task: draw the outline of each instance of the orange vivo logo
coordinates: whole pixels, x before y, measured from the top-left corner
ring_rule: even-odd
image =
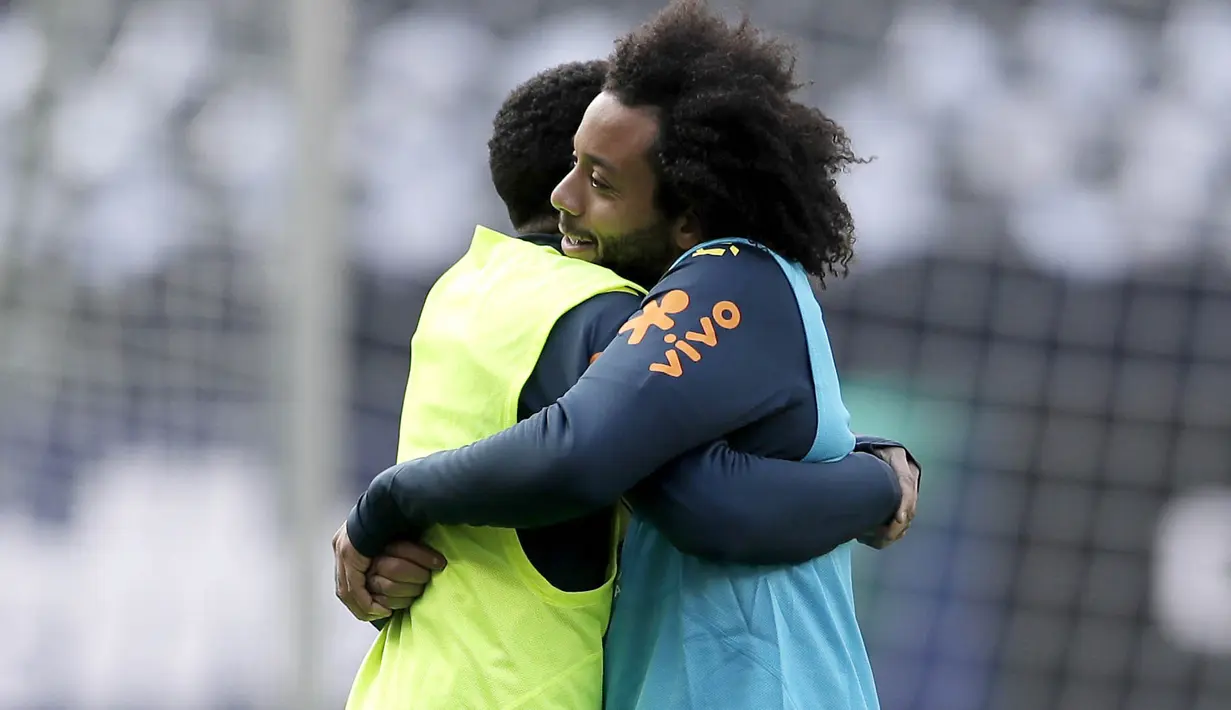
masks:
[[[654,362],[649,365],[649,371],[680,378],[684,371],[684,362],[680,355],[692,362],[700,362],[707,350],[716,347],[719,342],[719,330],[732,330],[739,327],[742,315],[736,304],[727,300],[717,302],[711,307],[709,315],[700,317],[695,326],[683,332],[682,336],[676,333],[676,316],[686,310],[690,304],[690,297],[685,291],[676,289],[664,294],[660,299],[647,303],[641,312],[632,318],[621,327],[620,333],[630,332],[629,345],[640,345],[650,334],[651,330],[662,332],[662,342],[668,346],[663,355],[665,362]]]

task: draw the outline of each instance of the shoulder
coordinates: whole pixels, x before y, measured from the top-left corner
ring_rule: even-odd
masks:
[[[687,370],[737,367],[748,361],[763,361],[765,353],[793,347],[802,341],[803,327],[790,283],[773,256],[754,246],[697,251],[664,277],[650,292],[639,311],[620,328],[618,342],[652,351],[656,359],[649,366],[650,372],[662,372],[677,377]]]
[[[576,383],[588,367],[613,339],[621,326],[640,305],[640,297],[632,293],[612,292],[597,295],[575,306],[558,319],[549,334],[533,372],[523,388],[520,402],[523,412],[527,416],[549,405],[558,399]]]
[[[721,285],[733,290],[756,289],[767,283],[786,283],[783,273],[774,257],[764,250],[753,246],[730,244],[695,251],[668,273],[664,277],[651,293],[658,291],[665,285],[683,286],[694,285],[707,289]],[[723,284],[722,279],[731,279]]]
[[[691,324],[703,323],[703,319],[720,330],[760,330],[768,326],[777,327],[784,316],[798,320],[797,309],[786,307],[794,301],[794,295],[787,277],[772,255],[756,247],[739,245],[727,245],[695,252],[667,274],[649,293],[640,312],[623,330],[628,331],[636,323],[641,326],[656,325],[661,327],[678,316]],[[632,338],[636,339],[638,331],[634,329]]]
[[[580,369],[575,374],[577,378],[589,363],[610,344],[622,326],[641,306],[641,296],[626,292],[607,292],[592,297],[575,306],[558,319],[550,332],[540,359],[540,365],[552,368],[568,362],[568,367],[559,368],[572,373],[580,362]]]
[[[564,314],[557,322],[552,332],[551,339],[562,339],[583,344],[593,353],[601,352],[615,336],[622,325],[641,307],[642,296],[627,292],[606,292],[590,298],[577,305]]]

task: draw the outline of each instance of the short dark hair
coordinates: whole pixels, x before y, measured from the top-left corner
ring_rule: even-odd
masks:
[[[506,207],[515,229],[536,220],[555,219],[557,214],[551,203],[550,195],[555,187],[570,171],[574,135],[589,105],[601,91],[608,66],[604,60],[568,63],[543,71],[517,87],[502,104],[493,122],[493,133],[488,143],[490,172],[493,185]]]
[[[791,96],[800,86],[794,76],[794,53],[789,45],[760,33],[746,17],[737,25],[730,25],[699,0],[676,0],[645,24],[619,40],[610,60],[605,88],[627,106],[648,106],[657,109],[661,125],[653,159],[658,174],[658,205],[672,218],[690,209],[695,214],[707,239],[738,236],[756,239],[823,280],[825,273],[845,274],[853,253],[854,231],[851,213],[837,191],[836,176],[852,163],[861,162],[853,153],[844,130],[818,110],[793,101]]]

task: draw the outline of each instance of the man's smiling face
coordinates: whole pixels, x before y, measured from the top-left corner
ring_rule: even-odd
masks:
[[[574,166],[552,193],[552,203],[560,213],[559,225],[562,236],[562,247],[566,255],[603,265],[630,279],[648,286],[654,283],[684,249],[678,244],[677,231],[683,220],[668,218],[656,205],[657,176],[650,158],[658,136],[659,121],[653,108],[624,106],[613,94],[603,92],[590,104],[574,138]]]

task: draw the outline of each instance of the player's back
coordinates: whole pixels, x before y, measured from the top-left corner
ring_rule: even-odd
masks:
[[[612,581],[586,592],[562,592],[548,583],[529,561],[513,529],[434,525],[423,537],[450,561],[416,603],[413,614],[397,613],[381,632],[357,676],[347,707],[353,710],[493,710],[531,706],[545,710],[597,710],[600,700],[602,660],[601,640],[609,619]],[[608,271],[480,228],[468,253],[436,283],[428,297],[412,345],[413,364],[407,388],[398,458],[404,460],[464,445],[507,428],[517,421],[519,396],[557,319],[596,294],[636,288]]]

